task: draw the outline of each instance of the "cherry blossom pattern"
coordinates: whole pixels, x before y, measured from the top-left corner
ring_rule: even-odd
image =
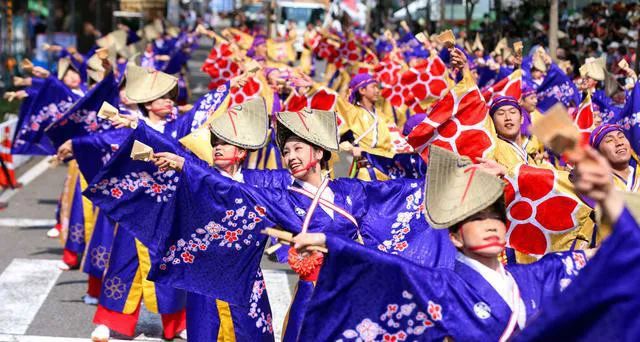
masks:
[[[442,309],[441,305],[431,301],[428,302],[428,309],[426,313],[417,309],[417,304],[411,301],[414,296],[407,291],[403,291],[402,296],[404,304],[388,304],[385,311],[379,318],[377,322],[370,318],[366,318],[356,325],[355,329],[347,329],[342,334],[343,338],[336,340],[341,342],[348,341],[404,341],[413,336],[419,336],[424,334],[427,329],[434,327],[436,321],[441,321],[443,317]],[[399,329],[399,326],[408,327],[406,330]]]
[[[237,207],[225,211],[225,216],[209,222],[203,227],[196,228],[192,234],[187,238],[180,238],[174,244],[170,245],[159,266],[162,271],[166,270],[169,265],[177,265],[183,263],[189,264],[194,262],[197,252],[206,251],[212,243],[217,243],[218,246],[225,247],[238,251],[242,249],[246,246],[254,245],[259,246],[261,242],[254,230],[259,223],[263,221],[266,214],[266,208],[260,205],[256,205],[250,208],[242,204],[243,200],[238,198],[234,201]]]
[[[204,95],[199,101],[195,108],[195,111],[191,126],[191,133],[203,124],[209,116],[213,110],[217,108],[223,100],[228,89],[226,84],[222,84],[216,87],[215,92],[210,92]]]
[[[582,252],[573,252],[569,254],[564,256],[561,255],[564,253],[556,253],[562,256],[562,259],[561,260],[565,268],[564,270],[566,277],[562,277],[559,281],[559,285],[562,292],[567,286],[569,286],[573,278],[579,274],[580,270],[585,267],[587,262],[585,254]]]
[[[412,232],[411,221],[415,219],[417,220],[421,219],[424,208],[422,190],[414,182],[416,191],[405,198],[405,207],[406,211],[402,211],[397,214],[395,222],[392,225],[390,230],[391,236],[378,245],[378,250],[392,254],[400,254],[409,247],[409,243],[406,237]]]
[[[42,107],[37,114],[30,117],[28,124],[22,126],[16,135],[14,146],[16,147],[27,144],[32,141],[33,135],[41,129],[47,126],[52,122],[62,118],[63,114],[73,105],[73,99],[69,96],[65,99],[54,103],[50,103]]]
[[[400,84],[411,93],[413,97],[417,102],[424,103],[430,103],[440,98],[445,94],[448,87],[446,79],[446,64],[438,57],[437,56],[423,60],[403,73],[401,76]],[[406,104],[410,106],[414,103],[412,101]]]
[[[393,58],[393,55],[387,55],[375,68],[374,78],[379,82],[383,89],[383,96],[388,99],[390,98],[389,96],[384,94],[385,88],[390,88],[399,83],[400,79],[400,75],[403,69],[402,64],[397,61],[400,59]]]
[[[490,104],[493,98],[497,96],[510,96],[516,99],[520,99],[522,92],[522,74],[521,70],[516,70],[511,74],[507,77],[501,80],[497,83],[483,90],[482,94],[485,100]]]
[[[72,241],[79,244],[84,242],[85,235],[84,228],[84,224],[82,223],[74,223],[76,224],[72,224],[69,228],[69,233],[68,238]]]
[[[238,64],[232,61],[231,57],[233,56],[234,52],[232,51],[231,44],[226,42],[218,45],[211,49],[209,55],[200,69],[210,75],[211,79],[208,89],[214,89],[223,84],[228,80],[238,75],[240,69]]]
[[[505,177],[508,181],[505,191],[505,199],[507,207],[507,245],[522,253],[533,255],[542,255],[550,251],[550,235],[565,233],[578,227],[577,213],[580,207],[577,199],[561,192],[556,189],[557,177],[555,170],[535,167],[522,164],[515,169],[513,176]]]
[[[249,303],[249,317],[256,320],[256,327],[261,330],[262,333],[272,335],[273,333],[273,325],[271,313],[265,313],[259,305],[261,300],[266,293],[266,285],[261,270],[259,269],[256,275],[256,279],[254,282]]]
[[[328,63],[334,63],[339,56],[338,49],[335,45],[329,42],[329,38],[325,37],[320,39],[317,45],[314,49],[314,53],[321,59],[326,59]]]
[[[84,109],[72,113],[64,119],[59,122],[59,125],[62,126],[66,125],[68,121],[71,121],[78,124],[83,124],[84,130],[91,133],[98,132],[110,129],[113,125],[109,121],[101,118],[96,115],[96,111],[92,111]]]
[[[581,136],[581,143],[586,144],[588,143],[594,121],[593,118],[594,112],[590,95],[589,97],[588,95],[581,104],[578,109],[575,113],[574,122],[578,128]]]
[[[474,85],[461,91],[454,88],[434,104],[424,121],[417,125],[409,135],[407,140],[424,159],[428,161],[428,146],[432,144],[442,147],[461,155],[473,158],[484,157],[494,148],[494,142],[487,128],[488,108],[477,87]]]
[[[287,101],[285,105],[285,110],[295,112],[303,110],[305,108],[309,108],[319,110],[334,111],[337,101],[337,93],[330,89],[323,87],[310,96],[303,94],[292,95]]]
[[[254,76],[248,78],[246,84],[241,88],[231,88],[230,93],[231,99],[230,106],[234,105],[238,105],[243,103],[247,101],[260,96],[263,86],[261,80]]]
[[[176,190],[176,184],[179,180],[178,174],[173,170],[167,171],[157,171],[150,175],[147,171],[139,172],[132,172],[126,175],[121,179],[113,177],[108,179],[103,179],[88,189],[93,193],[98,193],[118,199],[122,197],[127,192],[133,193],[139,190],[152,197],[156,198],[158,203],[164,202],[168,202],[169,198],[173,197]]]
[[[92,248],[90,254],[91,258],[91,264],[95,267],[104,270],[109,259],[110,253],[104,246],[99,246]]]
[[[103,290],[106,296],[111,299],[116,300],[122,299],[124,295],[127,290],[127,286],[122,281],[119,277],[115,276],[114,277],[105,279],[103,286]]]
[[[338,49],[339,61],[339,67],[345,65],[349,64],[353,64],[359,61],[361,57],[361,50],[354,35],[351,35],[347,40],[343,41],[341,45]]]

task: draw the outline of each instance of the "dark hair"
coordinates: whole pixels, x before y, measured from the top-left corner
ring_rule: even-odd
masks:
[[[357,90],[354,93],[354,97],[355,103],[361,102],[362,100],[362,96],[359,91],[361,89],[363,88],[361,88]]]
[[[499,219],[501,221],[506,223],[507,219],[504,198],[501,197],[489,206],[483,209],[463,220],[457,223],[453,226],[448,229],[452,233],[457,233],[464,224],[471,221],[480,220],[491,218]]]

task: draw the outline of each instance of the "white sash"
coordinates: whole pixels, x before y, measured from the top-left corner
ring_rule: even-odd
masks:
[[[322,198],[318,198],[319,205],[327,209],[333,210],[335,212],[339,214],[354,224],[354,226],[358,227],[357,221],[352,215],[342,208],[338,207],[333,203]],[[304,189],[296,187],[290,187],[289,190],[293,191],[315,200],[314,194]],[[317,191],[316,195],[320,192],[321,191]]]
[[[513,306],[511,315],[508,323],[506,327],[499,340],[501,342],[507,341],[511,337],[514,332],[517,325],[518,319],[520,314],[521,302],[521,298],[519,288],[517,283],[513,277],[505,270],[505,273],[512,279],[514,284],[512,292],[512,300]]]

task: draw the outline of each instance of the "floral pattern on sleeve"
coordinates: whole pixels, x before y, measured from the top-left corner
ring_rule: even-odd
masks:
[[[417,309],[417,304],[411,301],[414,296],[407,291],[403,291],[402,297],[406,303],[396,303],[388,304],[385,312],[383,312],[377,321],[370,318],[365,318],[353,329],[347,329],[342,334],[343,338],[336,340],[341,342],[348,341],[403,341],[408,340],[410,336],[419,336],[425,333],[426,329],[434,327],[435,322],[443,320],[442,306],[429,300],[426,313]],[[397,329],[401,326],[409,328],[406,329]]]
[[[132,172],[126,175],[122,178],[113,177],[108,179],[103,179],[90,187],[88,190],[94,193],[100,192],[104,195],[119,199],[127,192],[133,193],[140,189],[144,189],[144,193],[156,199],[158,203],[164,202],[168,202],[169,198],[173,197],[176,190],[176,183],[180,180],[176,172],[172,170],[168,171],[157,171],[150,175],[147,171],[137,172]]]
[[[392,254],[398,254],[410,247],[406,237],[411,231],[411,221],[415,219],[421,219],[424,208],[422,189],[418,188],[414,193],[406,197],[405,211],[399,211],[394,222],[391,227],[391,237],[378,245],[378,249],[381,251]]]
[[[258,223],[263,222],[266,212],[265,207],[256,205],[251,208],[243,204],[243,200],[239,198],[235,200],[236,207],[225,211],[225,216],[209,222],[203,227],[196,228],[194,233],[192,233],[188,239],[180,238],[175,244],[171,245],[162,260],[162,262],[159,266],[161,270],[166,270],[168,264],[193,263],[199,251],[206,251],[212,244],[216,244],[221,247],[225,247],[239,251],[245,247],[254,244],[259,247],[260,241],[254,231]]]

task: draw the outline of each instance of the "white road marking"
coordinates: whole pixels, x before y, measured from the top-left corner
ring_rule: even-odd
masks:
[[[0,227],[53,227],[56,223],[56,219],[41,219],[19,218],[0,218]]]
[[[292,295],[286,272],[277,270],[266,270],[262,270],[272,311],[273,319],[274,336],[276,341],[280,341],[281,339],[283,323],[292,299]]]
[[[24,334],[54,285],[62,272],[57,266],[59,260],[25,259],[14,259],[0,275],[0,334]]]
[[[22,184],[23,188],[30,183],[36,178],[42,174],[50,168],[50,159],[54,157],[51,156],[46,157],[27,171],[20,177],[17,180],[17,182]],[[8,202],[10,198],[14,196],[21,189],[7,189],[0,196],[0,202]]]

